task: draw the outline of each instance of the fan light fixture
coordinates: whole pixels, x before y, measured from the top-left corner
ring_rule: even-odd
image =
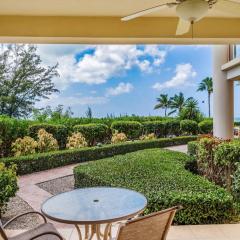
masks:
[[[240,3],[233,0],[172,0],[172,2],[163,3],[152,7],[141,10],[121,18],[122,21],[127,21],[149,14],[159,11],[163,10],[166,8],[176,8],[176,13],[179,18],[176,31],[176,35],[182,35],[188,32],[192,25],[192,38],[193,36],[193,24],[201,19],[207,15],[209,9],[215,9],[222,12],[231,14],[238,17],[240,16]]]
[[[193,23],[199,20],[205,16],[206,16],[207,13],[209,8],[207,1],[203,0],[194,0],[190,1],[185,1],[176,6],[176,14],[182,19]]]

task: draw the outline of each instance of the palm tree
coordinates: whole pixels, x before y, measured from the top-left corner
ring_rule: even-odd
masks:
[[[183,108],[180,113],[180,118],[183,119],[197,120],[201,118],[202,114],[200,113],[198,105],[198,101],[193,98],[192,98],[188,100]]]
[[[192,97],[188,98],[185,100],[184,94],[181,91],[178,95],[176,94],[172,97],[170,99],[170,108],[174,110],[170,112],[169,115],[171,115],[171,114],[176,112],[177,111],[178,111],[178,115],[179,114],[188,101],[192,99]]]
[[[170,106],[170,99],[168,98],[168,94],[160,94],[160,98],[159,96],[157,99],[158,104],[155,105],[154,109],[164,109],[165,117],[167,116],[167,110]]]
[[[208,78],[203,79],[199,85],[198,89],[196,90],[199,91],[207,91],[208,93],[208,104],[209,114],[209,118],[211,115],[211,95],[213,91],[213,85],[212,78],[210,77],[206,77]]]

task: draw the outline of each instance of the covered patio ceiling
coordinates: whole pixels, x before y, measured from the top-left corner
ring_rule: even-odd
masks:
[[[220,12],[214,9],[210,10],[208,16],[194,25],[194,38],[192,39],[191,32],[182,36],[175,36],[178,19],[175,14],[175,8],[168,9],[151,14],[146,17],[142,17],[128,22],[121,22],[120,18],[133,12],[154,6],[161,3],[170,2],[165,0],[43,0],[39,1],[33,0],[8,0],[6,1],[0,1],[0,42],[6,42],[61,43],[168,43],[175,44],[179,43],[183,44],[218,43],[240,43],[240,14],[235,16],[230,15],[226,12]],[[236,2],[240,2],[240,0],[235,0]]]

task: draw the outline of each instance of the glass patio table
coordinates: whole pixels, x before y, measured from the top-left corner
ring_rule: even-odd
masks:
[[[79,240],[85,239],[86,240],[91,240],[96,234],[97,240],[106,240],[111,238],[111,233],[112,223],[132,218],[143,212],[147,205],[147,200],[145,196],[135,191],[122,188],[102,187],[97,187],[93,188],[86,188],[78,189],[60,194],[52,197],[45,201],[42,206],[42,213],[50,219],[58,222],[75,225],[79,236]],[[85,230],[84,239],[79,225],[85,225]],[[102,233],[100,228],[103,223],[104,225],[104,230]]]

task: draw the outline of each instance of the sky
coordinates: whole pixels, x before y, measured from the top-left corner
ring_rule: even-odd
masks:
[[[103,117],[109,114],[117,115],[132,114],[145,116],[152,115],[164,115],[163,110],[154,110],[156,99],[160,94],[168,94],[170,97],[182,91],[186,97],[193,97],[198,100],[200,109],[206,116],[208,111],[207,104],[207,93],[196,91],[201,80],[212,75],[212,57],[211,46],[203,45],[186,46],[182,45],[62,45],[53,44],[49,45],[38,44],[38,51],[45,66],[57,64],[60,77],[53,80],[60,93],[51,95],[49,99],[45,99],[36,104],[37,107],[45,107],[48,105],[54,107],[60,104],[71,108],[75,117],[84,116],[88,106],[92,109],[94,117]],[[240,86],[235,86],[235,102],[239,101],[239,94]],[[240,112],[235,103],[235,117],[240,117]]]

